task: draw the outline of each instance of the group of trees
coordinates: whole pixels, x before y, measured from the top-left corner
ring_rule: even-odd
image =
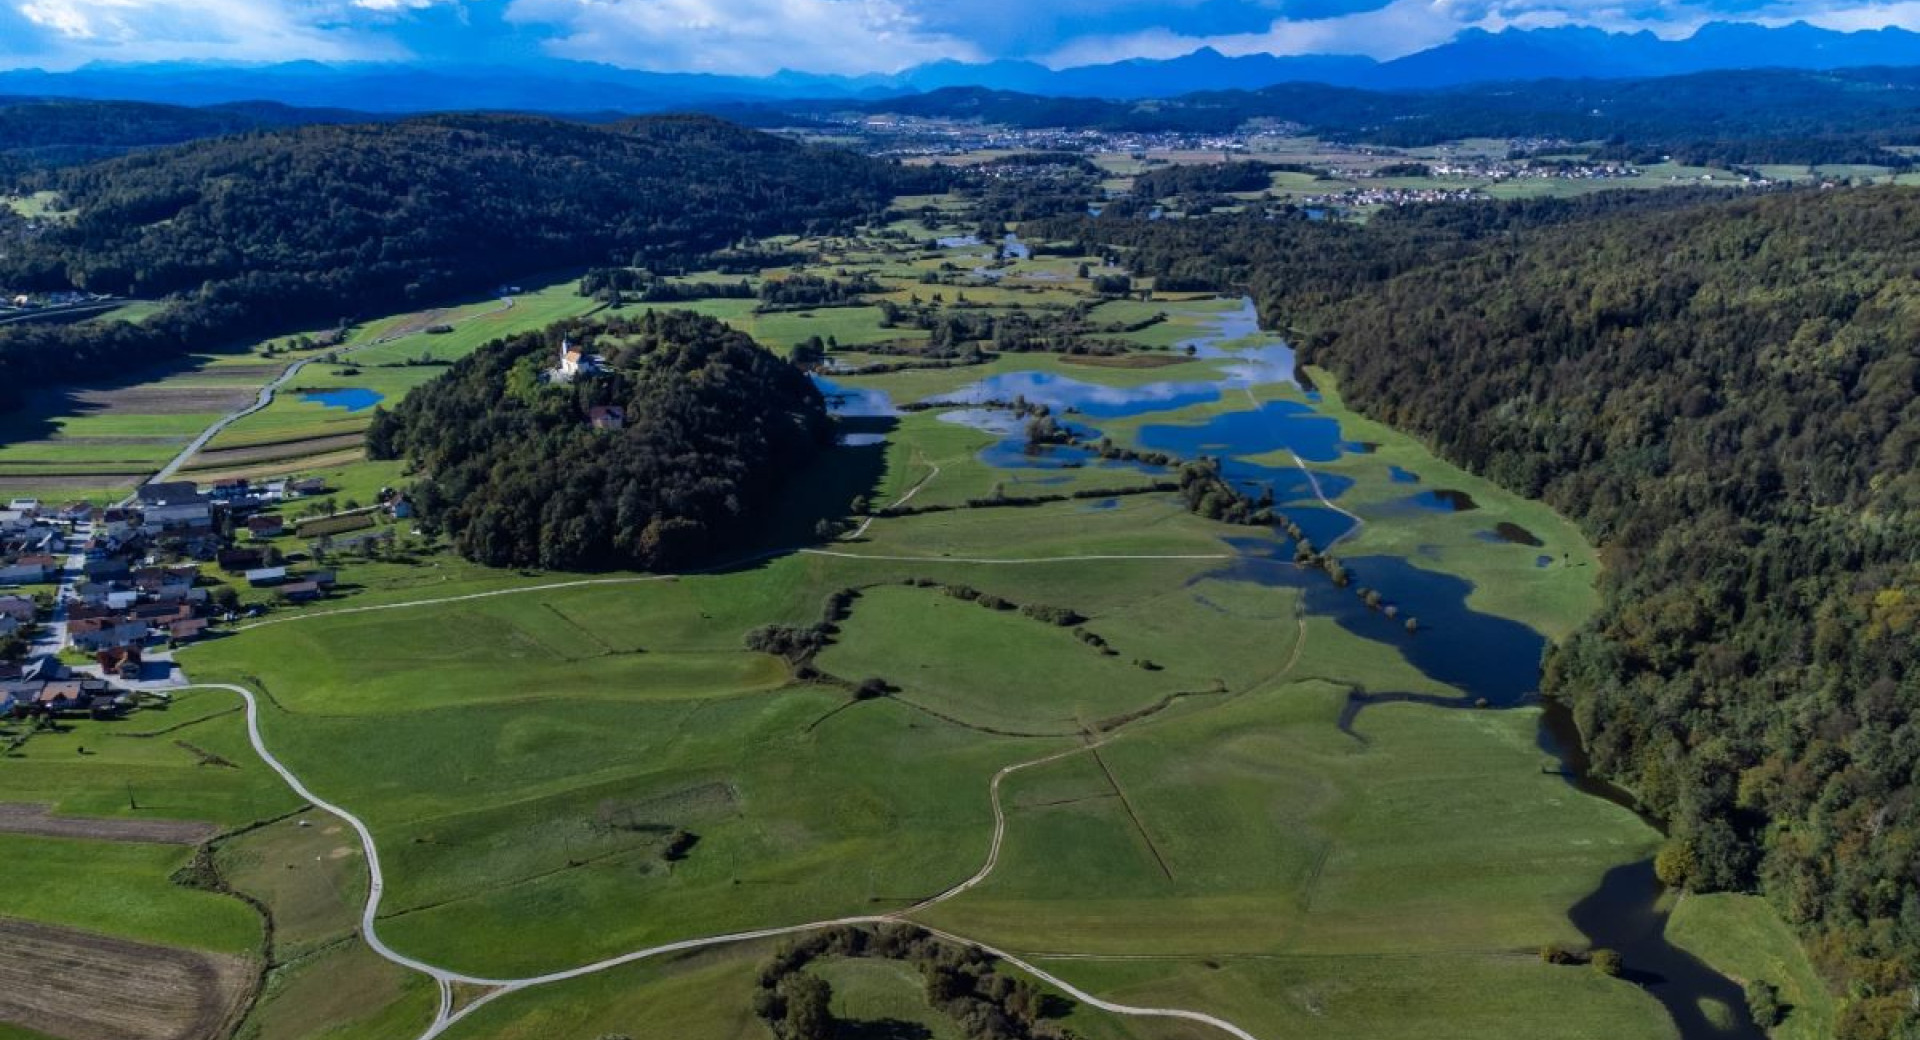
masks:
[[[0,255],[0,284],[19,290],[73,288],[141,297],[176,296],[170,311],[139,325],[0,329],[0,385],[19,387],[175,355],[216,342],[430,303],[457,293],[482,291],[535,270],[585,264],[683,268],[738,242],[773,234],[841,231],[879,213],[900,192],[943,187],[952,175],[807,146],[700,117],[654,117],[600,127],[526,116],[456,115],[375,125],[319,126],[214,139],[31,176],[23,186],[58,191],[74,215]]]
[[[19,160],[22,169],[95,160],[131,151],[256,130],[297,125],[369,120],[369,116],[336,110],[297,108],[270,102],[258,102],[191,107],[133,101],[18,97],[0,99],[0,151]]]
[[[831,986],[806,970],[811,963],[822,958],[883,958],[907,963],[919,971],[928,1005],[950,1016],[966,1040],[1073,1040],[1074,1032],[1051,1021],[1071,1010],[1069,1002],[1047,995],[1029,982],[999,973],[996,958],[975,947],[948,942],[907,923],[890,923],[875,927],[839,926],[814,932],[777,950],[760,971],[753,1009],[780,1040],[827,1040],[842,1035],[831,1013]]]
[[[1208,164],[1173,164],[1148,170],[1134,178],[1133,193],[1138,198],[1159,200],[1177,196],[1264,191],[1271,187],[1273,166],[1259,162],[1240,161]]]
[[[629,267],[603,267],[589,270],[581,279],[579,292],[582,297],[596,297],[610,302],[671,303],[710,299],[751,299],[757,294],[751,282],[745,279],[735,282],[709,280],[673,281],[653,272]]]
[[[373,458],[405,458],[420,476],[412,495],[426,525],[449,535],[455,548],[470,559],[490,565],[580,569],[620,567],[663,570],[687,566],[750,540],[788,477],[831,441],[831,423],[820,394],[802,373],[716,320],[683,312],[653,312],[599,324],[579,320],[487,345],[389,411],[377,411],[366,440]],[[545,381],[563,342],[607,356],[606,371],[563,384]],[[587,422],[591,408],[610,405],[624,409],[624,429],[597,429]]]
[[[1879,1038],[1920,1027],[1909,992],[1920,979],[1920,724],[1920,285],[1920,199],[1900,189],[1785,194],[1548,228],[1491,241],[1471,255],[1397,278],[1332,311],[1307,349],[1308,359],[1341,373],[1348,400],[1431,441],[1454,460],[1576,517],[1606,551],[1601,614],[1548,658],[1543,689],[1572,703],[1596,764],[1671,821],[1674,846],[1662,860],[1671,881],[1702,889],[1761,887],[1808,936],[1821,965],[1853,986],[1842,1035]]]
[[[760,309],[766,311],[815,307],[832,307],[862,304],[866,295],[886,292],[886,287],[864,272],[837,278],[811,274],[798,274],[778,279],[768,279],[762,283],[759,291]]]

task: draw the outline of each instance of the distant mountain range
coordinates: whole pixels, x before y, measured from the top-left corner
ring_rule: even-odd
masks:
[[[1137,60],[1056,70],[1029,61],[937,62],[890,75],[850,77],[784,72],[762,78],[644,72],[579,62],[544,61],[508,66],[292,63],[258,66],[192,64],[94,65],[58,74],[29,69],[0,73],[0,95],[129,99],[188,105],[257,101],[373,112],[496,109],[560,112],[642,112],[717,104],[836,98],[872,100],[956,87],[974,87],[1046,96],[1137,100],[1301,82],[1377,90],[1425,90],[1479,83],[1542,79],[1620,79],[1665,76],[1737,68],[1833,69],[1850,67],[1920,65],[1920,34],[1894,28],[1846,33],[1795,24],[1774,28],[1743,23],[1713,23],[1684,40],[1663,40],[1649,33],[1619,34],[1588,28],[1468,31],[1447,44],[1390,61],[1338,55],[1228,57],[1208,48],[1171,60]]]

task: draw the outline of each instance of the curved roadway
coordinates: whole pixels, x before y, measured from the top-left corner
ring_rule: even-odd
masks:
[[[986,863],[974,876],[931,898],[895,914],[854,916],[690,939],[645,948],[562,971],[516,979],[481,978],[433,965],[390,948],[377,934],[377,918],[384,891],[384,875],[371,828],[348,810],[317,795],[267,747],[261,730],[259,700],[253,691],[239,685],[205,682],[185,687],[229,691],[243,698],[249,742],[259,757],[300,797],[349,825],[358,835],[365,851],[369,874],[368,896],[361,915],[361,938],[380,957],[434,979],[440,993],[437,1014],[419,1040],[433,1040],[479,1008],[512,992],[575,979],[665,954],[813,931],[836,926],[900,922],[906,915],[931,908],[981,884],[997,865],[1007,823],[1000,795],[1000,783],[1010,774],[1096,748],[1098,741],[1004,768],[994,776],[990,789],[994,828]],[[1227,1020],[1200,1012],[1181,1009],[1135,1007],[1104,1000],[1004,950],[914,921],[915,926],[949,941],[978,948],[1093,1007],[1124,1016],[1182,1019],[1210,1026],[1240,1040],[1259,1040],[1250,1033]],[[453,985],[457,983],[484,988],[488,992],[456,1011],[453,1006]]]

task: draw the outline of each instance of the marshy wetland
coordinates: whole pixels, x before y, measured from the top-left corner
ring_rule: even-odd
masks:
[[[1413,440],[1344,407],[1336,380],[1316,370],[1308,392],[1285,340],[1260,330],[1249,301],[1190,293],[1098,298],[1059,243],[981,244],[960,212],[943,228],[915,222],[812,244],[833,276],[871,274],[886,290],[860,305],[774,315],[738,298],[688,303],[783,350],[819,331],[837,364],[815,379],[842,420],[841,443],[793,481],[790,508],[748,558],[680,576],[485,571],[427,547],[410,559],[345,563],[346,595],[183,652],[190,676],[256,690],[264,739],[316,792],[367,822],[386,870],[378,936],[406,956],[481,979],[537,979],[664,943],[841,919],[893,917],[991,946],[1116,1005],[1203,1011],[1256,1037],[1742,1040],[1754,1035],[1727,969],[1667,933],[1675,906],[1650,875],[1660,833],[1613,793],[1585,780],[1575,737],[1536,696],[1540,653],[1594,610],[1598,558],[1568,521],[1435,458]],[[350,833],[316,853],[312,829],[269,826],[223,847],[235,890],[297,913],[311,946],[276,960],[245,1035],[276,1038],[415,1034],[433,1019],[431,983],[373,955],[353,927],[366,888]],[[450,1024],[459,1039],[601,1034],[764,1037],[750,1004],[770,938],[621,963],[505,993]],[[936,293],[1000,315],[1083,304],[1149,365],[1042,352],[932,357],[924,329],[886,324],[879,302],[907,307]],[[198,689],[173,705],[230,761],[199,817],[232,826],[299,808],[247,754],[232,693]],[[59,772],[62,808],[120,815],[118,773],[65,769],[85,731],[35,741],[0,777],[0,799]],[[917,977],[868,962],[822,962],[849,1015],[918,1019]],[[1199,517],[1164,483],[1204,456],[1240,496],[1271,503],[1280,523],[1236,526]],[[1212,1025],[1060,1003],[1066,1026],[1091,1039],[1220,1037]],[[246,914],[203,937],[184,896],[139,938],[228,954],[249,948]],[[277,405],[253,424],[333,422],[358,396]],[[750,632],[822,624],[825,635],[804,653],[770,653]],[[1545,948],[1619,951],[1621,975],[1542,957]],[[135,763],[159,792],[189,790],[194,771],[161,761]],[[398,366],[353,383],[398,396],[423,378]],[[1340,559],[1347,582],[1296,562],[1302,540]],[[326,980],[347,977],[368,995],[352,1005],[325,999]],[[58,908],[21,899],[7,914],[57,916]],[[1039,417],[1067,435],[1035,437]]]

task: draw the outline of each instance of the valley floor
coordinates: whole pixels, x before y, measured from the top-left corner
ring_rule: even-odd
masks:
[[[536,574],[480,569],[427,542],[340,559],[341,595],[272,613],[179,655],[194,684],[164,710],[30,735],[0,767],[0,802],[48,803],[63,816],[205,821],[223,834],[204,848],[0,833],[0,857],[17,875],[85,878],[69,890],[0,889],[0,915],[250,963],[261,973],[237,1035],[243,1038],[661,1036],[764,1039],[753,1005],[760,968],[786,932],[833,921],[906,921],[989,948],[1062,999],[1065,1027],[1101,1038],[1667,1038],[1681,1034],[1672,1006],[1688,1002],[1715,1038],[1751,1035],[1735,984],[1680,993],[1633,974],[1635,950],[1677,943],[1722,971],[1776,982],[1794,1006],[1780,1036],[1822,1036],[1825,996],[1783,926],[1756,900],[1615,896],[1609,875],[1650,858],[1661,836],[1627,808],[1576,791],[1542,729],[1534,684],[1541,650],[1592,612],[1598,558],[1567,521],[1435,459],[1413,440],[1347,409],[1326,373],[1295,374],[1285,345],[1254,328],[1244,301],[1180,295],[1093,306],[1151,366],[1052,354],[1001,354],[986,363],[825,377],[856,437],[796,481],[763,546],[730,565],[677,576]],[[823,268],[874,274],[900,306],[937,293],[1001,312],[1092,301],[1076,256],[997,260],[990,245],[925,246],[953,228],[908,223],[820,246]],[[181,476],[310,468],[361,497],[404,476],[355,452],[364,417],[284,393],[187,454]],[[429,337],[416,316],[358,332],[352,353],[301,372],[298,390],[361,389],[396,398],[490,336],[591,308],[561,287],[457,311],[456,332]],[[1251,494],[1271,488],[1279,510],[1353,572],[1349,588],[1299,565],[1284,531],[1208,521],[1153,484],[1166,470],[1070,447],[1034,447],[998,403],[1020,399],[1118,446],[1221,459],[1225,477]],[[745,299],[693,303],[780,349],[819,333],[842,368],[898,362],[926,332],[886,325],[877,305],[764,314]],[[820,961],[848,1036],[960,1037],[952,1021],[925,1005],[918,975],[890,961]],[[888,694],[863,700],[742,644],[757,626],[817,622],[828,597],[851,590],[850,607],[814,666],[831,679],[884,681]],[[1599,931],[1576,907],[1631,897],[1652,934]],[[1540,956],[1611,944],[1629,955],[1624,978]],[[835,539],[812,534],[857,497],[869,502]],[[191,433],[184,418],[156,435],[144,467]]]

